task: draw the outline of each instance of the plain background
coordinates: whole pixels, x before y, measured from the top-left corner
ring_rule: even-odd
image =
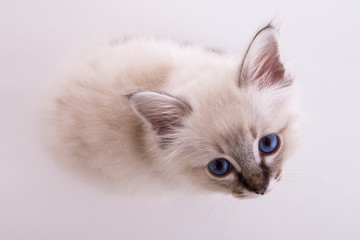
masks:
[[[226,1],[164,1],[121,1],[76,1],[72,0],[54,1],[38,1],[0,0],[0,239],[11,240],[34,239],[38,240],[79,239],[208,239],[360,239],[360,159],[359,154],[360,140],[360,68],[359,64],[360,48],[360,6],[358,1]],[[240,201],[231,197],[215,196],[197,196],[172,195],[162,200],[133,200],[103,193],[58,168],[47,156],[39,140],[38,129],[38,107],[39,99],[58,71],[72,58],[99,43],[131,35],[152,35],[169,37],[221,49],[241,56],[254,33],[270,20],[274,20],[279,26],[281,47],[286,64],[296,78],[304,114],[304,140],[296,153],[288,162],[289,177],[268,195],[255,199]]]

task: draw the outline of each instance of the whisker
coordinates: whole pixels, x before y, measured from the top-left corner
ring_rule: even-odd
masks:
[[[213,213],[215,209],[219,207],[220,205],[224,203],[224,202],[227,198],[228,197],[227,195],[223,195],[220,199],[218,199],[217,203],[214,204],[214,206],[207,210],[207,212],[202,215],[202,218],[205,220],[209,218],[209,216]]]
[[[238,199],[236,199],[232,198],[228,200],[230,201],[229,203],[225,209],[223,216],[223,218],[221,226],[223,227],[225,222],[229,215],[232,211],[230,210],[234,209],[235,206],[236,208],[236,201],[234,201]]]

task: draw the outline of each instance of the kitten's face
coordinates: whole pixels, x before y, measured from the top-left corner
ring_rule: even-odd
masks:
[[[178,148],[183,150],[177,154],[178,160],[182,162],[182,172],[197,185],[204,189],[219,191],[230,193],[237,197],[250,197],[263,194],[269,191],[275,183],[281,179],[282,168],[284,160],[288,157],[296,145],[298,136],[297,117],[292,106],[291,89],[266,89],[260,90],[250,87],[240,88],[233,92],[222,89],[222,93],[227,92],[227,100],[222,101],[222,107],[212,104],[211,98],[206,102],[210,103],[206,107],[193,109],[193,114],[189,116],[185,128],[181,135],[183,140],[179,143]]]
[[[280,180],[283,163],[296,145],[298,128],[296,111],[293,105],[292,80],[285,75],[285,71],[279,57],[275,32],[270,26],[260,31],[253,40],[242,63],[234,73],[214,73],[213,85],[207,88],[201,89],[191,97],[181,96],[184,100],[164,94],[149,92],[140,92],[129,95],[129,99],[134,109],[143,119],[151,124],[159,138],[159,147],[166,157],[163,165],[167,172],[201,189],[230,193],[237,197],[250,197],[260,195],[268,192],[276,181]]]

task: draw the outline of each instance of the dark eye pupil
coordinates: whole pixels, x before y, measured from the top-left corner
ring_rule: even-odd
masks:
[[[216,162],[215,160],[215,168],[218,169],[222,169],[223,167],[223,166],[222,162],[217,160]]]
[[[265,146],[270,146],[271,144],[271,140],[269,138],[265,137],[264,138],[263,142]]]

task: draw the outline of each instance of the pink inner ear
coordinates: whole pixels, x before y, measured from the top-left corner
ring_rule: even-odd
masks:
[[[285,70],[283,65],[280,60],[278,55],[276,52],[272,52],[272,50],[268,50],[256,58],[254,64],[255,68],[251,75],[251,80],[256,81],[260,89],[272,85],[281,83],[284,79]]]
[[[184,126],[184,118],[191,113],[191,107],[187,103],[169,95],[155,92],[147,91],[142,91],[128,95],[128,98],[135,112],[147,122],[150,123],[153,129],[160,138],[162,147],[164,147],[170,143],[174,140],[174,135],[178,130]]]
[[[154,112],[152,112],[148,114],[144,114],[150,122],[153,127],[154,130],[160,135],[162,135],[171,134],[174,129],[178,128],[183,126],[182,121],[182,117],[180,110],[176,108],[178,107],[172,106],[167,106],[157,110],[153,109]]]
[[[166,106],[159,104],[153,108],[149,108],[142,112],[147,119],[151,124],[153,129],[157,134],[160,138],[160,143],[161,147],[165,148],[169,144],[173,142],[176,138],[173,134],[177,131],[184,126],[183,119],[187,112],[180,106],[174,103],[176,105],[170,105]]]

